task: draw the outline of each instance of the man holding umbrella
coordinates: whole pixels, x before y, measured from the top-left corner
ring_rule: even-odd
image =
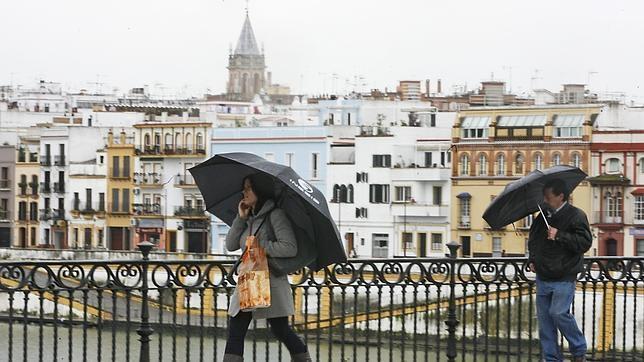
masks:
[[[587,218],[584,212],[568,203],[569,191],[566,183],[561,179],[556,178],[548,181],[543,188],[543,200],[549,209],[542,212],[532,225],[529,236],[529,256],[530,268],[536,272],[537,300],[537,314],[539,325],[539,335],[543,358],[547,361],[564,361],[557,343],[557,330],[559,330],[569,343],[571,353],[574,361],[585,361],[587,343],[570,310],[575,295],[577,274],[584,270],[583,254],[591,248],[592,238]]]

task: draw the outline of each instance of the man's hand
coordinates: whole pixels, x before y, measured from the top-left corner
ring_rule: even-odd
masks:
[[[551,240],[555,240],[556,235],[558,231],[558,229],[554,227],[550,227],[548,231],[548,235],[547,239]]]
[[[536,267],[534,263],[529,263],[529,269],[533,272],[537,271],[536,270]]]

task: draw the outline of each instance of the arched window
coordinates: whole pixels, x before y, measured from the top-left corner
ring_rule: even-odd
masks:
[[[181,134],[178,132],[176,132],[175,135],[175,147],[179,148],[182,147],[182,143],[183,145]]]
[[[487,158],[485,154],[484,153],[480,153],[482,154],[479,154],[478,167],[478,175],[487,175]]]
[[[541,170],[543,167],[543,157],[540,153],[536,153],[538,154],[535,154],[533,164],[533,169],[536,170]]]
[[[516,175],[520,175],[524,173],[524,158],[522,154],[520,153],[518,153],[515,157],[515,173]]]
[[[505,176],[506,173],[505,168],[506,167],[505,162],[505,155],[504,153],[500,153],[497,157],[496,162],[496,175],[499,176]]]
[[[168,148],[172,148],[173,144],[173,138],[171,133],[166,133],[165,136],[165,147]]]
[[[348,194],[348,203],[354,203],[354,189],[353,185],[349,185],[348,188],[347,192]]]
[[[339,201],[340,203],[341,193],[340,189],[341,190],[339,185],[335,184],[333,188],[333,193],[332,202],[338,203]]]
[[[469,157],[467,154],[463,154],[460,159],[460,175],[463,176],[469,175],[470,171],[470,162]]]
[[[340,202],[346,203],[347,201],[348,203],[348,196],[347,187],[344,185],[343,184],[340,188]]]
[[[579,168],[581,168],[581,156],[580,154],[575,152],[575,153],[572,154],[571,161],[571,166]]]
[[[558,153],[554,153],[552,157],[552,161],[551,162],[552,166],[557,166],[561,164],[561,155]]]
[[[196,141],[195,148],[199,150],[204,149],[203,144],[203,137],[201,132],[198,132],[196,136]]]
[[[185,136],[185,146],[188,153],[191,153],[193,149],[193,145],[192,134],[188,132]]]
[[[144,136],[144,145],[145,147],[149,147],[151,142],[151,138],[149,133],[146,133]]]

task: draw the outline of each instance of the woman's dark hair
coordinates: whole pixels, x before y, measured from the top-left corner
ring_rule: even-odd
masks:
[[[250,185],[253,192],[257,198],[257,202],[254,209],[255,213],[259,212],[264,205],[266,201],[274,197],[274,183],[272,178],[262,173],[257,173],[245,177],[242,183],[242,190],[246,180],[250,180]]]
[[[564,201],[568,201],[569,195],[569,191],[567,190],[567,186],[565,182],[561,179],[556,178],[558,179],[553,179],[548,181],[544,186],[543,189],[545,193],[545,190],[550,189],[555,196],[559,196],[559,195],[563,194],[563,199]]]

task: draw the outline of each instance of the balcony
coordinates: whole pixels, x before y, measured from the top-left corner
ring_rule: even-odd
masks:
[[[394,216],[401,217],[407,216],[408,217],[449,217],[449,207],[446,205],[438,205],[408,202],[405,206],[405,202],[398,202],[394,201],[392,204],[392,213]]]
[[[128,215],[130,214],[129,205],[125,204],[126,205],[118,204],[113,204],[111,203],[107,205],[107,211],[109,214],[120,215]]]
[[[47,221],[52,219],[53,215],[52,209],[48,208],[44,209],[40,209],[40,219],[44,221]]]
[[[40,185],[41,193],[46,194],[52,193],[51,192],[51,184],[48,182],[41,182]]]
[[[53,188],[55,193],[65,193],[65,183],[63,182],[55,182],[54,184],[54,188]]]
[[[605,211],[594,211],[593,216],[594,224],[597,224],[607,226],[614,225],[612,226],[620,227],[623,225],[624,221],[623,217],[620,213]]]
[[[471,229],[471,221],[469,216],[461,216],[457,225],[458,229]]]
[[[82,202],[78,199],[74,200],[72,212],[75,216],[79,215],[86,215],[90,216],[92,215],[105,213],[105,207],[104,203],[100,203]]]
[[[33,182],[28,184],[31,189],[31,195],[34,196],[38,196],[38,192],[39,188],[38,189],[38,184],[37,182]]]
[[[65,160],[65,155],[57,155],[59,156],[55,156],[54,160],[54,164],[57,166],[65,166],[65,164],[66,158]]]
[[[29,195],[27,190],[28,184],[24,183],[20,183],[18,184],[19,192],[19,196],[23,196],[24,197]]]
[[[10,211],[8,210],[1,210],[0,208],[0,221],[9,221],[10,219]]]
[[[6,179],[2,179],[4,180],[0,180],[0,190],[10,190],[11,186],[11,184],[10,180]]]
[[[447,167],[434,167],[428,168],[414,167],[410,168],[396,167],[394,166],[391,173],[392,181],[402,181],[406,182],[425,181],[448,181],[451,177],[451,168]]]
[[[153,172],[146,173],[144,172],[136,172],[132,175],[134,175],[134,179],[136,184],[143,187],[156,187],[162,185],[161,181],[161,177],[162,177],[161,173]]]
[[[203,207],[181,206],[177,206],[179,207],[175,207],[174,214],[175,216],[201,218],[206,217],[205,210]]]
[[[41,155],[40,160],[41,167],[42,166],[51,166],[51,155],[47,154],[45,155]]]
[[[109,170],[109,177],[110,179],[121,180],[130,180],[132,177],[131,173],[127,170],[119,169],[114,169],[114,168]]]
[[[198,147],[188,147],[168,145],[160,146],[162,145],[157,145],[153,146],[145,146],[142,148],[136,148],[136,155],[147,156],[159,155],[184,157],[189,156],[198,157],[206,155],[206,149],[200,146]]]
[[[52,212],[52,218],[54,221],[61,220],[65,220],[65,209],[53,209]]]
[[[133,205],[134,213],[136,216],[161,216],[162,214],[161,209],[161,205],[159,204],[135,204]]]
[[[192,175],[188,174],[184,175],[179,175],[175,176],[175,185],[181,187],[196,187],[196,184]]]

